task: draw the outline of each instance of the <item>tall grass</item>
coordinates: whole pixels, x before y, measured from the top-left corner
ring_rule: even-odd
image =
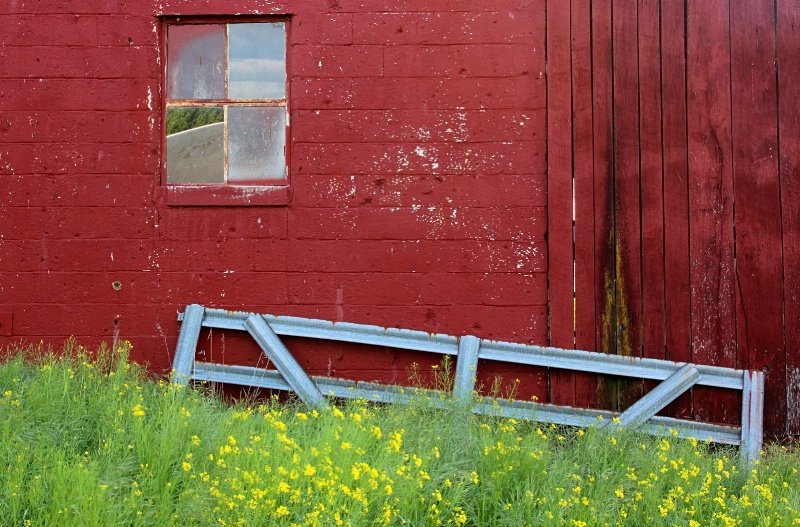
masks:
[[[151,378],[127,359],[128,344],[112,351],[102,349],[92,355],[70,341],[58,357],[40,348],[17,349],[0,370],[0,525],[155,525],[408,526],[636,525],[671,526],[800,525],[797,455],[777,447],[749,471],[738,465],[738,453],[697,441],[636,435],[613,428],[565,429],[509,419],[471,416],[456,405],[440,410],[422,399],[409,407],[378,406],[356,401],[317,411],[271,399],[262,404],[225,405],[202,388],[184,388]]]

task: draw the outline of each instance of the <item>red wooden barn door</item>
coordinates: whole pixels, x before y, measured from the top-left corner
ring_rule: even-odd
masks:
[[[800,155],[800,123],[797,91],[791,84],[800,81],[798,11],[783,0],[690,0],[684,3],[653,0],[550,0],[547,11],[548,99],[548,219],[551,345],[767,371],[766,428],[771,435],[800,430],[800,374],[798,368],[798,299]],[[551,400],[567,405],[624,407],[648,388],[644,384],[555,371],[551,377]],[[671,415],[733,424],[741,410],[736,394],[699,388],[670,406]]]

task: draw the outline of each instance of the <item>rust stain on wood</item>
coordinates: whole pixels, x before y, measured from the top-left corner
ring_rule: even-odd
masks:
[[[632,350],[628,328],[632,321],[629,311],[621,251],[618,237],[614,231],[609,231],[608,244],[614,250],[605,263],[603,290],[604,289],[603,310],[600,316],[601,320],[601,350],[605,353],[619,355],[632,356]],[[619,410],[626,406],[629,402],[638,398],[638,382],[606,377],[598,380],[597,397],[602,406],[615,410]]]

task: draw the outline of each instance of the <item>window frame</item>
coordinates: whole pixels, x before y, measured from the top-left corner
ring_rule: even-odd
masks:
[[[159,54],[161,62],[161,143],[160,186],[157,192],[166,204],[172,206],[287,206],[291,198],[290,177],[291,171],[290,96],[290,16],[263,16],[247,15],[225,16],[192,16],[174,15],[161,17]],[[168,184],[166,180],[167,142],[167,109],[185,107],[222,107],[227,118],[227,109],[232,106],[247,107],[276,107],[285,106],[286,115],[284,161],[286,170],[284,179],[262,181],[185,184]],[[176,25],[223,25],[224,24],[282,23],[284,28],[285,54],[284,64],[286,73],[284,99],[238,99],[168,100],[167,89],[168,27]],[[228,47],[228,31],[225,27],[225,88],[227,93]],[[227,166],[227,120],[226,118],[223,145],[225,156],[224,162]]]

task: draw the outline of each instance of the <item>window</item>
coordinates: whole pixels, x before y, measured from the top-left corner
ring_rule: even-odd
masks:
[[[285,185],[287,180],[286,146],[287,140],[286,37],[284,21],[256,22],[212,23],[176,19],[166,24],[166,177],[166,186],[256,186]]]

